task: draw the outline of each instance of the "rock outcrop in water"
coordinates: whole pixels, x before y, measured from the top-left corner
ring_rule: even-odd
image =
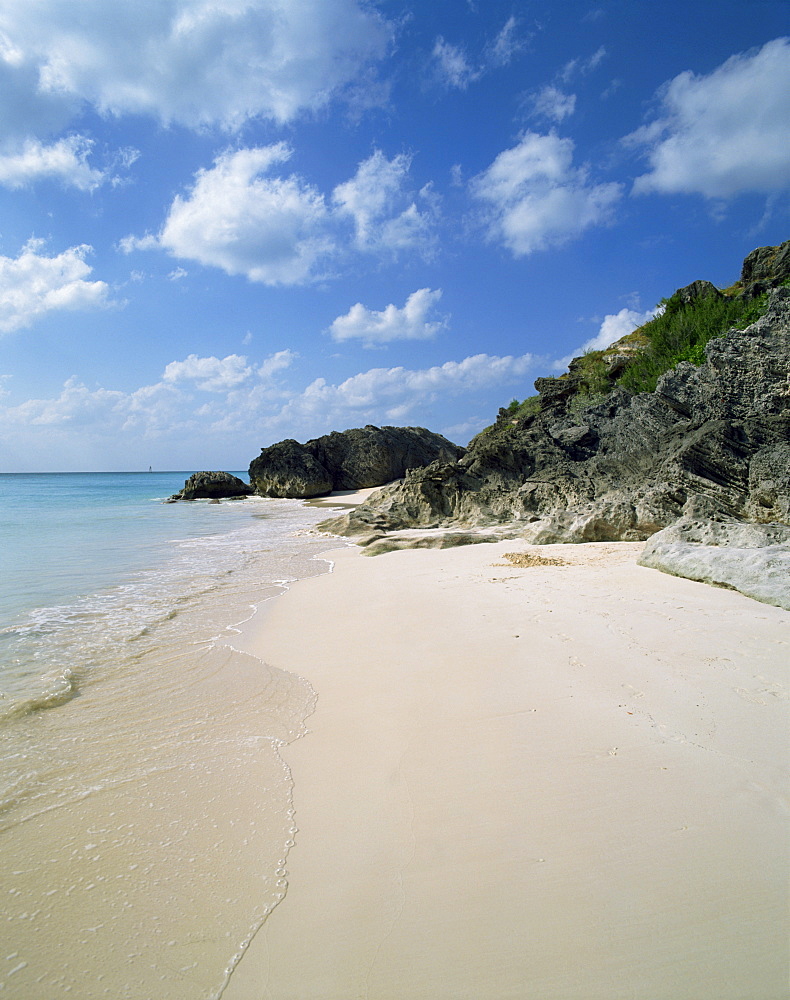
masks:
[[[194,474],[186,480],[184,488],[170,498],[170,501],[204,499],[220,499],[247,496],[254,492],[252,488],[237,477],[227,472],[221,471],[203,471]]]
[[[465,451],[439,435],[422,428],[369,426],[333,433],[302,443],[289,439],[263,449],[259,457],[252,462],[249,469],[250,481],[256,492],[262,496],[304,498],[321,496],[337,490],[354,490],[378,486],[401,478],[410,470],[424,466],[434,461],[451,462],[461,457]]]
[[[426,528],[441,528],[457,534],[486,528],[491,537],[517,536],[534,543],[643,540],[679,523],[685,533],[658,537],[646,557],[670,572],[673,559],[680,573],[680,545],[713,548],[749,548],[752,576],[763,552],[770,560],[772,579],[782,572],[781,545],[790,550],[790,538],[780,532],[770,544],[741,546],[731,528],[700,533],[700,524],[790,524],[790,287],[772,290],[766,314],[744,330],[734,330],[708,341],[701,366],[682,362],[659,378],[654,392],[632,393],[614,383],[632,361],[633,339],[625,338],[600,358],[606,392],[583,395],[585,358],[574,359],[566,376],[535,381],[539,395],[530,413],[501,410],[496,424],[474,440],[460,460],[440,460],[406,474],[404,481],[376,492],[365,505],[322,524],[325,531],[356,537],[377,552],[411,543],[405,535],[398,541],[391,532],[424,536]],[[745,259],[740,286],[740,298],[751,299],[790,277],[790,241],[779,247],[760,248]],[[723,294],[708,282],[695,282],[675,294],[683,304]],[[696,562],[724,565],[710,553]],[[737,583],[723,577],[719,582],[738,587]]]

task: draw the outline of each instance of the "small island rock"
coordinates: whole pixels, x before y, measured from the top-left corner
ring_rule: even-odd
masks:
[[[216,500],[227,498],[246,496],[253,493],[252,488],[237,477],[227,472],[221,471],[203,471],[194,474],[187,479],[183,489],[171,497],[170,501],[203,499]]]

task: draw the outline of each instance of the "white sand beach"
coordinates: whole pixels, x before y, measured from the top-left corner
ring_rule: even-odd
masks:
[[[788,823],[786,810],[790,613],[729,592],[636,566],[640,543],[531,547],[511,541],[444,550],[411,550],[366,559],[354,546],[333,550],[334,573],[301,582],[256,615],[239,645],[310,682],[319,699],[306,736],[281,751],[292,771],[298,835],[288,858],[288,894],[260,930],[230,980],[223,1000],[573,1000],[781,1000],[788,996]],[[516,566],[505,556],[526,551],[562,564]]]

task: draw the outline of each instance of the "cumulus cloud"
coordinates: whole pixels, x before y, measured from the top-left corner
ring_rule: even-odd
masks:
[[[366,347],[398,340],[421,340],[433,338],[447,323],[446,319],[430,321],[429,317],[442,295],[441,291],[422,288],[409,295],[404,306],[400,309],[391,303],[382,311],[371,310],[359,303],[352,306],[348,313],[335,319],[330,327],[331,337],[337,341],[360,339]]]
[[[275,353],[265,360],[262,365],[258,368],[258,373],[261,378],[265,380],[269,380],[278,372],[283,371],[291,366],[298,356],[296,352],[286,349]]]
[[[10,149],[0,152],[0,184],[13,189],[23,188],[43,179],[53,179],[83,191],[92,191],[104,182],[107,176],[104,172],[91,167],[88,162],[93,143],[82,135],[73,135],[48,145],[30,138]]]
[[[471,194],[484,205],[483,214],[490,239],[500,241],[517,257],[562,244],[579,236],[589,227],[609,223],[615,203],[622,197],[622,185],[615,183],[594,184],[590,179],[588,167],[573,167],[574,142],[552,133],[545,135],[527,131],[516,146],[499,154],[489,167],[470,182]]]
[[[145,114],[167,124],[178,123],[194,128],[213,124],[234,131],[252,118],[265,117],[284,124],[303,111],[324,107],[367,67],[384,58],[391,38],[391,27],[371,6],[358,0],[302,0],[298,3],[284,3],[280,0],[161,0],[143,5],[136,0],[81,0],[78,6],[71,0],[5,0],[0,11],[0,62],[18,108],[16,118],[32,113],[52,118],[54,105],[89,103],[104,115]]]
[[[354,222],[356,244],[359,249],[396,251],[412,247],[420,247],[427,250],[433,242],[431,209],[421,212],[412,197],[408,184],[411,157],[401,154],[389,159],[378,149],[370,157],[360,163],[354,177],[336,186],[332,194],[332,200],[339,214],[350,217]]]
[[[296,174],[272,176],[273,168],[289,161],[293,151],[283,142],[268,146],[227,151],[218,156],[211,168],[199,170],[188,194],[175,197],[159,235],[125,236],[118,244],[123,252],[162,248],[176,258],[194,261],[268,285],[296,285],[325,277],[329,263],[348,250],[348,221],[354,225],[353,249],[366,253],[393,254],[412,249],[428,255],[434,244],[434,205],[429,185],[418,194],[426,208],[419,210],[408,185],[410,158],[402,154],[389,160],[379,150],[360,164],[354,177],[334,188],[329,204],[323,194]]]
[[[188,195],[175,197],[159,237],[125,238],[120,245],[124,251],[161,247],[175,257],[219,268],[231,275],[244,275],[251,281],[272,285],[298,284],[311,278],[321,259],[331,251],[333,245],[327,228],[328,213],[323,196],[297,176],[279,177],[264,176],[273,165],[287,160],[292,153],[284,143],[226,152],[217,157],[212,168],[200,170]]]
[[[634,181],[633,193],[697,193],[709,198],[730,198],[742,192],[774,193],[790,186],[790,39],[779,37],[757,51],[733,56],[710,74],[701,76],[685,71],[667,83],[660,93],[661,109],[659,118],[625,138],[625,143],[643,148],[651,169]]]
[[[338,384],[331,384],[322,378],[316,379],[300,394],[291,399],[270,422],[270,426],[351,426],[361,421],[379,422],[404,419],[418,408],[445,396],[469,392],[521,378],[535,366],[535,358],[529,354],[517,357],[477,354],[456,362],[452,361],[426,369],[411,370],[402,367],[376,368],[355,375]]]
[[[598,334],[587,341],[569,355],[556,363],[556,367],[564,369],[573,357],[581,355],[587,351],[598,350],[604,350],[660,314],[663,310],[663,305],[643,312],[629,308],[624,308],[615,314],[607,314],[600,325]]]
[[[254,453],[264,435],[272,440],[285,435],[306,438],[337,428],[398,421],[415,416],[425,423],[426,408],[443,399],[520,381],[535,368],[537,361],[530,355],[504,357],[480,354],[424,369],[376,368],[358,373],[335,385],[319,377],[303,388],[290,388],[278,377],[296,357],[287,349],[272,355],[257,366],[247,358],[202,358],[195,355],[168,364],[160,381],[129,391],[89,388],[73,377],[50,399],[32,399],[15,406],[0,405],[0,437],[16,448],[34,446],[38,454],[71,456],[70,460],[78,464],[86,454],[105,456],[116,453],[120,439],[129,447],[123,451],[147,465],[152,454],[192,453],[192,442],[200,441],[200,453],[193,460],[205,461],[210,447],[219,455]]]
[[[182,361],[172,362],[167,365],[162,378],[165,383],[192,382],[197,389],[213,392],[226,391],[248,380],[252,373],[252,368],[248,366],[246,357],[233,354],[221,359],[214,356],[202,357],[192,354]]]
[[[0,255],[0,332],[9,332],[28,327],[45,314],[60,311],[76,311],[110,307],[115,304],[110,299],[108,286],[104,281],[87,281],[93,269],[84,260],[92,248],[86,245],[72,247],[53,257],[39,253],[43,246],[43,241],[29,240],[16,259]]]
[[[75,427],[107,422],[113,419],[113,412],[120,401],[124,400],[124,393],[105,389],[90,390],[76,378],[71,378],[65,382],[62,390],[58,396],[50,399],[34,399],[28,400],[16,407],[5,410],[3,414],[3,424],[39,427],[47,427],[67,425]]]

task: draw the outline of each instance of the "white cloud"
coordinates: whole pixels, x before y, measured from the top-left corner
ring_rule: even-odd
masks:
[[[533,111],[534,115],[540,117],[559,122],[574,113],[576,102],[576,95],[564,93],[552,85],[544,87],[532,97]]]
[[[104,172],[91,167],[87,161],[93,145],[91,141],[81,135],[72,135],[47,146],[37,140],[29,139],[0,154],[0,184],[13,189],[24,187],[43,179],[54,179],[83,191],[92,191],[104,182],[107,176]]]
[[[447,42],[440,35],[436,40],[432,54],[434,60],[436,72],[441,82],[448,87],[458,89],[465,89],[480,76],[480,70],[471,67],[463,49]]]
[[[419,408],[446,396],[470,392],[520,379],[535,366],[536,359],[531,355],[501,357],[478,353],[459,362],[452,362],[426,369],[411,370],[400,367],[371,369],[353,376],[334,386],[322,378],[316,379],[300,394],[291,399],[269,422],[269,426],[306,427],[312,433],[319,427],[349,427],[364,422],[402,421]]]
[[[429,317],[441,297],[442,291],[425,288],[412,292],[401,309],[391,303],[382,311],[369,310],[360,303],[356,303],[347,314],[337,317],[330,326],[331,337],[337,341],[361,339],[366,347],[398,340],[416,340],[431,339],[441,329],[447,325],[447,319],[430,321]]]
[[[607,55],[607,51],[604,46],[600,46],[591,56],[585,59],[576,58],[566,63],[559,75],[562,81],[567,84],[577,75],[586,75],[596,69]]]
[[[437,37],[432,51],[433,69],[436,77],[441,84],[447,88],[464,90],[493,69],[506,66],[524,46],[525,42],[515,34],[519,22],[512,15],[493,40],[484,45],[478,65],[472,64],[463,48],[448,42],[441,35]]]
[[[248,380],[252,374],[252,368],[248,366],[246,357],[233,354],[221,359],[213,356],[201,357],[191,353],[184,361],[172,362],[167,365],[162,376],[164,383],[193,382],[196,388],[203,391],[218,392],[226,391]]]
[[[109,297],[109,287],[104,281],[86,281],[93,270],[84,260],[91,251],[91,247],[84,245],[72,247],[53,257],[44,256],[38,252],[43,245],[41,241],[29,240],[16,259],[0,255],[0,332],[8,332],[31,326],[35,320],[50,312],[87,310],[114,306]]]
[[[512,15],[505,24],[493,42],[486,49],[487,62],[494,66],[505,66],[512,60],[516,53],[524,47],[524,41],[516,37],[517,20]]]
[[[747,191],[771,193],[790,186],[790,39],[780,38],[767,43],[759,51],[733,56],[706,77],[684,72],[667,83],[661,93],[662,110],[659,118],[625,138],[626,143],[644,147],[651,170],[635,180],[633,193],[697,193],[709,198],[728,198]]]
[[[10,408],[3,413],[3,423],[7,425],[16,425],[38,427],[47,427],[67,425],[73,427],[106,423],[113,420],[113,412],[120,401],[125,398],[122,392],[103,389],[89,390],[75,378],[71,378],[65,383],[59,396],[52,399],[31,399],[14,408]]]
[[[269,176],[274,166],[287,162],[293,153],[285,143],[228,151],[217,157],[212,168],[199,170],[189,193],[175,197],[159,235],[125,236],[118,244],[122,251],[164,249],[176,258],[196,261],[268,285],[296,285],[325,277],[328,264],[346,250],[348,219],[354,224],[354,249],[368,253],[392,254],[415,248],[427,256],[434,244],[433,220],[436,213],[435,199],[429,184],[418,193],[426,208],[421,212],[408,187],[410,157],[400,154],[389,161],[379,150],[360,164],[354,177],[334,189],[330,206],[321,192],[294,173],[288,176]]]
[[[573,358],[578,357],[589,351],[604,350],[663,312],[664,307],[660,305],[653,309],[642,311],[626,307],[615,314],[607,314],[600,324],[598,333],[564,357],[556,360],[551,364],[555,370],[562,371],[566,369]],[[637,298],[636,293],[631,293]]]
[[[614,183],[592,184],[587,167],[573,167],[574,141],[561,138],[552,132],[547,136],[527,131],[516,146],[499,154],[489,168],[470,182],[471,193],[485,205],[484,214],[490,239],[500,241],[518,257],[561,244],[578,237],[589,227],[605,224],[610,220],[613,208],[622,195],[622,185]]]
[[[408,183],[411,158],[402,153],[389,160],[380,150],[376,150],[369,158],[361,162],[354,177],[335,187],[331,198],[340,214],[350,216],[354,221],[356,246],[363,250],[397,251],[411,247],[421,247],[426,250],[431,246],[433,237],[431,213],[419,211],[409,192]]]
[[[583,344],[578,351],[579,355],[588,350],[603,350],[649,321],[661,312],[663,307],[641,312],[625,307],[615,314],[609,314],[604,317],[597,335]]]
[[[30,121],[30,112],[52,118],[54,105],[88,103],[104,114],[150,114],[165,124],[178,123],[191,127],[214,125],[235,130],[254,117],[267,117],[283,124],[302,112],[324,106],[369,66],[385,56],[392,32],[385,20],[361,0],[300,0],[299,4],[272,0],[165,0],[142,4],[137,0],[36,0],[5,0],[0,11],[0,59],[17,107],[14,118]]]
[[[270,356],[257,367],[245,358],[202,358],[195,355],[169,364],[161,381],[129,391],[89,388],[73,377],[54,398],[28,400],[16,406],[0,405],[0,436],[22,463],[26,448],[55,462],[85,466],[86,461],[105,463],[123,441],[125,461],[148,465],[152,456],[192,455],[187,463],[208,461],[211,454],[253,456],[263,441],[291,435],[303,439],[345,427],[415,420],[425,423],[429,406],[457,396],[467,397],[479,390],[522,382],[538,363],[531,355],[501,357],[482,354],[424,369],[378,368],[358,373],[335,385],[318,378],[302,389],[290,389],[277,378],[296,357],[286,349]]]
[[[231,275],[245,275],[249,280],[270,285],[298,284],[311,279],[320,262],[334,247],[327,228],[328,212],[322,195],[295,175],[283,178],[263,176],[273,165],[287,160],[292,153],[284,143],[269,146],[228,152],[217,157],[212,168],[199,171],[189,195],[175,197],[159,237],[127,238],[120,242],[123,250],[161,247],[176,257],[219,268]]]
[[[258,374],[262,379],[269,380],[279,371],[283,371],[292,365],[298,356],[296,352],[287,349],[277,352],[264,361],[262,365],[258,368]]]

